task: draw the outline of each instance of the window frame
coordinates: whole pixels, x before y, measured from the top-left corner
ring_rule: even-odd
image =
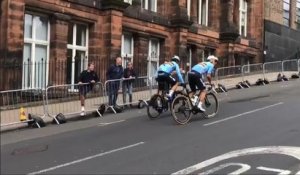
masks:
[[[77,22],[71,22],[71,23],[73,27],[73,35],[72,44],[67,43],[67,50],[72,50],[72,59],[71,76],[71,84],[75,84],[75,61],[76,51],[86,52],[85,53],[85,59],[87,59],[83,61],[83,64],[81,64],[81,70],[79,71],[82,71],[88,67],[87,65],[88,61],[88,49],[89,45],[88,40],[89,42],[89,29],[88,25],[83,23]],[[82,25],[86,27],[85,34],[85,46],[81,46],[76,44],[77,40],[77,25]],[[72,89],[74,88],[72,85]]]
[[[122,66],[125,67],[127,66],[127,61],[129,61],[133,63],[134,49],[134,39],[132,34],[128,33],[123,33],[122,35],[121,52],[121,56],[123,59],[122,58],[123,62],[122,60]],[[130,36],[131,40],[131,54],[125,53],[125,49],[124,51],[125,45],[124,46],[125,42],[125,35]],[[129,58],[129,60],[125,60],[127,59]]]
[[[48,81],[48,76],[49,72],[48,63],[50,55],[50,29],[51,29],[49,17],[46,15],[28,11],[25,11],[24,16],[24,26],[23,30],[24,34],[23,40],[24,38],[23,53],[23,61],[22,82],[22,87],[23,89],[32,88],[47,88],[42,86],[47,85]],[[38,82],[39,82],[35,76],[36,74],[36,47],[39,46],[46,46],[46,51],[45,66],[46,64],[45,71],[45,75],[46,79],[42,83],[41,87],[37,87],[39,86]],[[45,40],[41,40],[36,38],[36,33],[37,35],[36,28],[36,21],[34,20],[36,17],[40,17],[47,18],[47,39]],[[31,38],[27,38],[25,34],[25,29],[26,21],[25,17],[26,15],[32,15],[32,19]],[[31,46],[30,51],[31,59],[30,57],[31,66],[28,62],[28,60],[24,60],[24,47],[27,43]],[[29,68],[28,68],[32,75],[28,75],[29,79],[28,80],[26,74],[25,70],[26,62],[28,63]]]
[[[187,6],[187,14],[189,19],[190,19],[191,13],[191,0],[186,0]]]
[[[299,30],[300,30],[300,0],[297,0],[296,3],[296,22],[295,20],[296,24],[296,29]]]
[[[210,1],[206,0],[198,0],[198,24],[205,26],[208,26],[208,13],[209,15],[208,10],[208,2]],[[205,24],[203,24],[202,7],[203,9],[203,1],[207,2],[206,3],[206,8],[205,6],[206,11],[205,18]]]
[[[152,76],[151,74],[152,70],[151,71],[151,66],[152,62],[156,62],[156,70],[158,70],[159,66],[160,49],[160,43],[159,39],[155,38],[151,38],[149,41],[148,54],[149,55],[148,58],[148,65],[147,74],[150,79],[151,77],[155,76],[155,72]],[[153,41],[157,42],[157,55],[158,56],[154,57],[151,56],[152,44]]]
[[[141,7],[147,10],[149,10],[153,12],[157,12],[157,0],[144,0],[145,2],[145,3],[144,5],[142,0],[141,3],[142,1],[141,6]],[[154,4],[154,10],[150,9],[149,8],[149,2],[152,2],[150,1],[154,1],[155,6]]]
[[[247,37],[247,29],[248,23],[247,25],[248,21],[248,4],[247,0],[240,0],[239,3],[239,34],[244,37]],[[242,22],[243,14],[245,18],[244,21],[245,21],[244,26],[244,31],[242,34],[242,26],[243,28]],[[243,3],[245,3],[245,9],[243,9],[242,4]]]
[[[291,13],[290,15],[291,9],[291,1],[289,0],[284,0],[283,3],[283,15],[282,13],[283,17],[283,25],[289,27],[290,27],[291,23]],[[287,6],[289,7],[287,11],[284,7],[286,5],[289,5]],[[285,17],[285,13],[288,13],[288,18]],[[287,20],[287,24],[286,22]]]

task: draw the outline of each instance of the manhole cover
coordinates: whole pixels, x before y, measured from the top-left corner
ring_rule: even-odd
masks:
[[[47,150],[48,150],[48,145],[36,145],[34,146],[30,146],[22,148],[16,149],[12,152],[12,155],[21,155],[34,153],[39,152],[43,152]]]

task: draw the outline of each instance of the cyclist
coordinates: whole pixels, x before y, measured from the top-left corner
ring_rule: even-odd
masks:
[[[206,74],[209,84],[211,84],[211,79],[212,81],[211,75],[214,70],[214,69],[218,62],[218,58],[212,55],[207,58],[210,61],[206,62],[200,62],[194,66],[193,66],[191,70],[188,74],[188,77],[189,85],[191,89],[191,93],[189,95],[191,99],[193,97],[196,92],[196,86],[200,91],[199,97],[197,97],[193,98],[192,101],[192,102],[194,106],[198,98],[200,99],[200,102],[199,102],[197,107],[202,111],[205,112],[205,110],[202,106],[202,103],[203,105],[206,94],[206,89],[204,81],[202,76]]]
[[[178,83],[172,75],[174,72],[175,71],[180,82],[181,83],[182,83],[183,85],[184,81],[181,74],[179,66],[180,58],[176,55],[172,57],[171,62],[167,61],[165,62],[161,65],[160,66],[157,73],[157,77],[156,80],[158,81],[159,85],[158,91],[164,89],[164,82],[167,82],[169,85],[170,83],[172,87],[167,95],[170,98],[176,90],[179,84]]]

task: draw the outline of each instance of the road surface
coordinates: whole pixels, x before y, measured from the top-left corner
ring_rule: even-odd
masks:
[[[145,109],[136,109],[115,115],[107,114],[102,118],[91,118],[72,121],[62,125],[52,125],[39,129],[26,129],[3,133],[1,135],[1,174],[118,174],[202,174],[227,174],[231,173],[238,174],[300,174],[300,81],[296,80],[240,90],[232,90],[227,93],[217,94],[220,101],[220,109],[218,115],[211,119],[204,119],[196,115],[187,125],[181,126],[174,123],[169,112],[156,120],[148,120]]]

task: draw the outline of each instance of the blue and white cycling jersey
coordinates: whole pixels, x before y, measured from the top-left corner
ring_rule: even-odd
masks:
[[[196,65],[192,67],[192,71],[194,71],[200,74],[212,74],[212,73],[214,70],[214,65],[210,62],[202,62],[198,64],[196,64]]]
[[[169,74],[170,74],[174,71],[176,71],[178,77],[180,82],[183,83],[184,83],[184,81],[181,74],[180,69],[177,63],[173,61],[172,62],[168,62],[161,65],[160,66],[158,70],[158,74],[159,72],[163,72]]]

